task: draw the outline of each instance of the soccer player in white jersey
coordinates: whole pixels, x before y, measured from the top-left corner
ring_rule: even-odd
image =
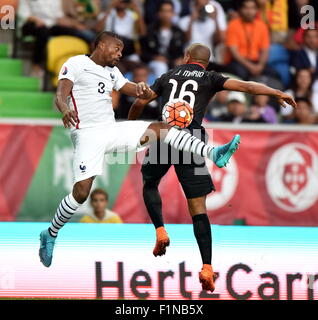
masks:
[[[44,266],[48,267],[52,264],[53,249],[58,232],[73,215],[80,205],[84,203],[89,195],[93,181],[96,175],[102,175],[103,161],[106,153],[132,151],[147,143],[160,138],[166,143],[180,151],[186,151],[209,158],[219,167],[224,167],[237,148],[240,139],[239,135],[234,136],[232,141],[223,146],[214,148],[206,144],[185,131],[179,130],[161,122],[129,121],[115,122],[111,96],[113,88],[124,94],[145,99],[151,99],[153,92],[145,83],[133,83],[124,78],[116,66],[122,55],[123,43],[116,34],[109,32],[103,32],[96,38],[94,51],[90,56],[81,55],[70,58],[61,68],[56,96],[56,105],[62,114],[64,126],[71,129],[71,137],[74,147],[73,171],[75,179],[72,192],[63,199],[59,205],[49,228],[40,233],[40,259]]]

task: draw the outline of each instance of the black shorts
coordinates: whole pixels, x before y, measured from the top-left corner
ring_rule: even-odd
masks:
[[[144,182],[159,183],[161,179],[167,172],[171,166],[174,166],[175,171],[187,199],[198,198],[206,195],[215,190],[214,184],[206,166],[204,158],[185,152],[180,152],[163,143],[152,144],[147,151],[141,170]]]

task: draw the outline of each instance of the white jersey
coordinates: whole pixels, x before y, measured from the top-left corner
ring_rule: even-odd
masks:
[[[116,122],[115,121],[114,113],[112,103],[112,89],[119,90],[129,81],[122,74],[117,67],[103,67],[97,64],[86,55],[78,55],[67,60],[62,67],[59,76],[59,80],[64,79],[70,79],[73,83],[73,88],[68,101],[70,108],[76,111],[78,118],[76,129],[101,126],[107,124]]]

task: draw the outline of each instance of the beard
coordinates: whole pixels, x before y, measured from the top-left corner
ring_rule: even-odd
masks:
[[[114,67],[118,64],[119,60],[114,60],[110,62],[106,65],[109,67]]]

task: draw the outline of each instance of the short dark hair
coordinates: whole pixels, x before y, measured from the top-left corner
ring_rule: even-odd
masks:
[[[240,0],[239,4],[239,8],[241,8],[246,4],[244,3],[250,2],[254,2],[254,3],[258,8],[258,4],[256,0]]]
[[[164,6],[162,5],[168,5],[166,4],[170,5],[174,10],[175,8],[175,6],[172,0],[164,0],[160,2],[158,8],[158,10],[162,10],[160,9]]]
[[[108,193],[104,190],[102,188],[98,188],[96,189],[95,189],[91,192],[90,197],[91,202],[92,202],[94,198],[97,194],[101,194],[105,196],[106,201],[108,201]]]
[[[97,48],[98,44],[106,38],[109,37],[113,38],[118,39],[121,41],[123,41],[120,35],[117,34],[113,32],[109,31],[104,31],[100,33],[99,33],[95,39],[94,46],[94,48]]]

